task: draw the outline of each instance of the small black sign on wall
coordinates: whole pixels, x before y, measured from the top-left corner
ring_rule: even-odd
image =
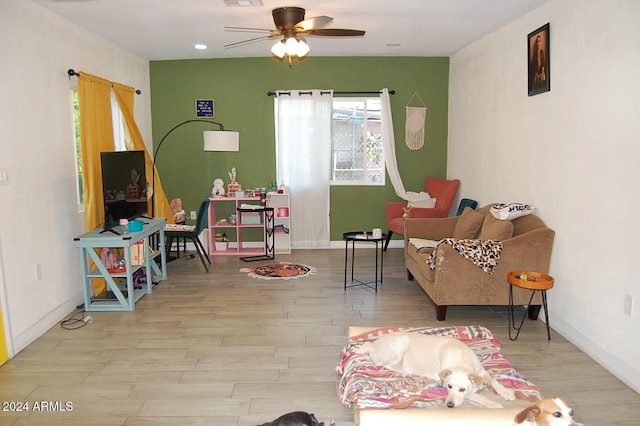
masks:
[[[196,99],[195,103],[196,109],[196,118],[215,118],[215,104],[213,99]]]

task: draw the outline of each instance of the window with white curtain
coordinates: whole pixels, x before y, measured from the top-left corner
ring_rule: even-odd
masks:
[[[334,98],[333,102],[332,123],[332,142],[331,185],[385,185],[385,166],[382,131],[382,120],[380,98],[376,97],[346,97]]]
[[[334,98],[332,90],[278,91],[274,101],[276,144],[276,162],[277,180],[291,190],[291,232],[292,248],[329,246],[330,185],[385,185],[385,164],[395,191],[403,199],[405,192],[397,168],[395,157],[395,143],[388,88],[380,90],[380,97]]]

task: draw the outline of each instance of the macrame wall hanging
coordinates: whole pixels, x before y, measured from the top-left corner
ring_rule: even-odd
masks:
[[[425,140],[425,128],[427,109],[417,92],[414,93],[405,107],[406,112],[405,131],[405,143],[410,150],[417,150],[423,147]],[[409,106],[416,96],[422,106]]]

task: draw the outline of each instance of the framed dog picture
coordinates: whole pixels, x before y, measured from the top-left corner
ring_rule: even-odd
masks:
[[[545,92],[550,91],[550,74],[549,67],[550,49],[549,51],[550,27],[548,23],[528,34],[527,40],[528,52],[528,95],[531,96]]]

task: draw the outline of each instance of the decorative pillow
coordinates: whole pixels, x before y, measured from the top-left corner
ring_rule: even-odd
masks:
[[[459,217],[453,232],[452,238],[457,239],[474,239],[483,223],[484,215],[467,206]]]
[[[484,218],[481,231],[478,238],[482,240],[496,240],[501,241],[512,237],[514,229],[513,223],[509,221],[496,219],[493,215],[487,214]]]
[[[531,205],[519,203],[513,203],[507,204],[501,203],[493,206],[490,210],[491,214],[497,219],[504,220],[512,220],[517,218],[523,216],[533,213],[536,209],[536,207]]]
[[[417,192],[407,191],[407,202],[408,200],[407,207],[409,208],[413,207],[422,208],[431,208],[435,207],[436,199],[431,197],[428,193],[423,191],[418,193]]]
[[[410,208],[414,207],[419,208],[434,208],[436,204],[436,199],[434,198],[430,198],[428,199],[417,201],[409,201],[407,205],[409,209]]]

